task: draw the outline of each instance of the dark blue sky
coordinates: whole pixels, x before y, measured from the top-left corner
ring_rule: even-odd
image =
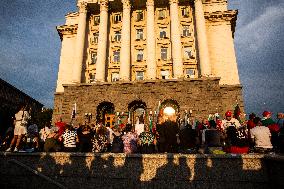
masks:
[[[55,90],[60,54],[61,43],[55,27],[65,23],[65,13],[76,11],[76,0],[2,0],[0,6],[0,77],[49,107],[53,107],[53,94]],[[243,88],[246,112],[248,113],[253,111],[259,113],[266,109],[275,112],[284,112],[284,6],[284,0],[229,0],[229,8],[239,10],[235,40],[239,72]]]

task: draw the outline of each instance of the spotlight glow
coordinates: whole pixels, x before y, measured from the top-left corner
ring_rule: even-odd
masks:
[[[164,110],[164,114],[168,115],[172,115],[176,113],[175,112],[174,108],[170,107],[166,107]]]

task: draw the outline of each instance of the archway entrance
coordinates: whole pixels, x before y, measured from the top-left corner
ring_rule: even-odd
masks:
[[[136,124],[144,124],[144,119],[146,108],[146,103],[140,100],[136,100],[129,103],[128,108],[130,115],[130,120],[133,125]]]
[[[105,126],[111,127],[114,126],[115,120],[115,108],[113,103],[104,101],[105,102],[100,103],[97,107],[97,114],[96,118],[97,122],[103,121],[101,122],[103,122]]]
[[[164,120],[169,118],[174,117],[178,114],[179,110],[179,105],[177,101],[172,99],[168,99],[166,100],[161,103],[161,107],[160,112],[163,117]]]

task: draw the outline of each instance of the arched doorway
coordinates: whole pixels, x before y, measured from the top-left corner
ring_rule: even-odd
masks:
[[[160,114],[161,115],[162,115],[164,119],[167,119],[171,117],[176,117],[176,114],[177,116],[180,108],[179,105],[177,101],[173,99],[168,99],[166,100],[161,103]]]
[[[146,103],[141,100],[135,100],[128,104],[128,108],[130,115],[130,120],[132,124],[140,123],[143,124],[144,122],[144,117],[146,109]]]
[[[101,121],[103,122],[105,126],[112,127],[114,125],[115,119],[115,109],[114,104],[110,102],[104,101],[105,102],[101,102],[97,107],[97,114],[96,118],[97,122]]]

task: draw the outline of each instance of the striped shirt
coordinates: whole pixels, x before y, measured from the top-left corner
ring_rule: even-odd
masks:
[[[66,130],[66,132],[65,130],[62,136],[63,137],[63,141],[64,147],[76,147],[76,142],[77,132],[75,131]]]

